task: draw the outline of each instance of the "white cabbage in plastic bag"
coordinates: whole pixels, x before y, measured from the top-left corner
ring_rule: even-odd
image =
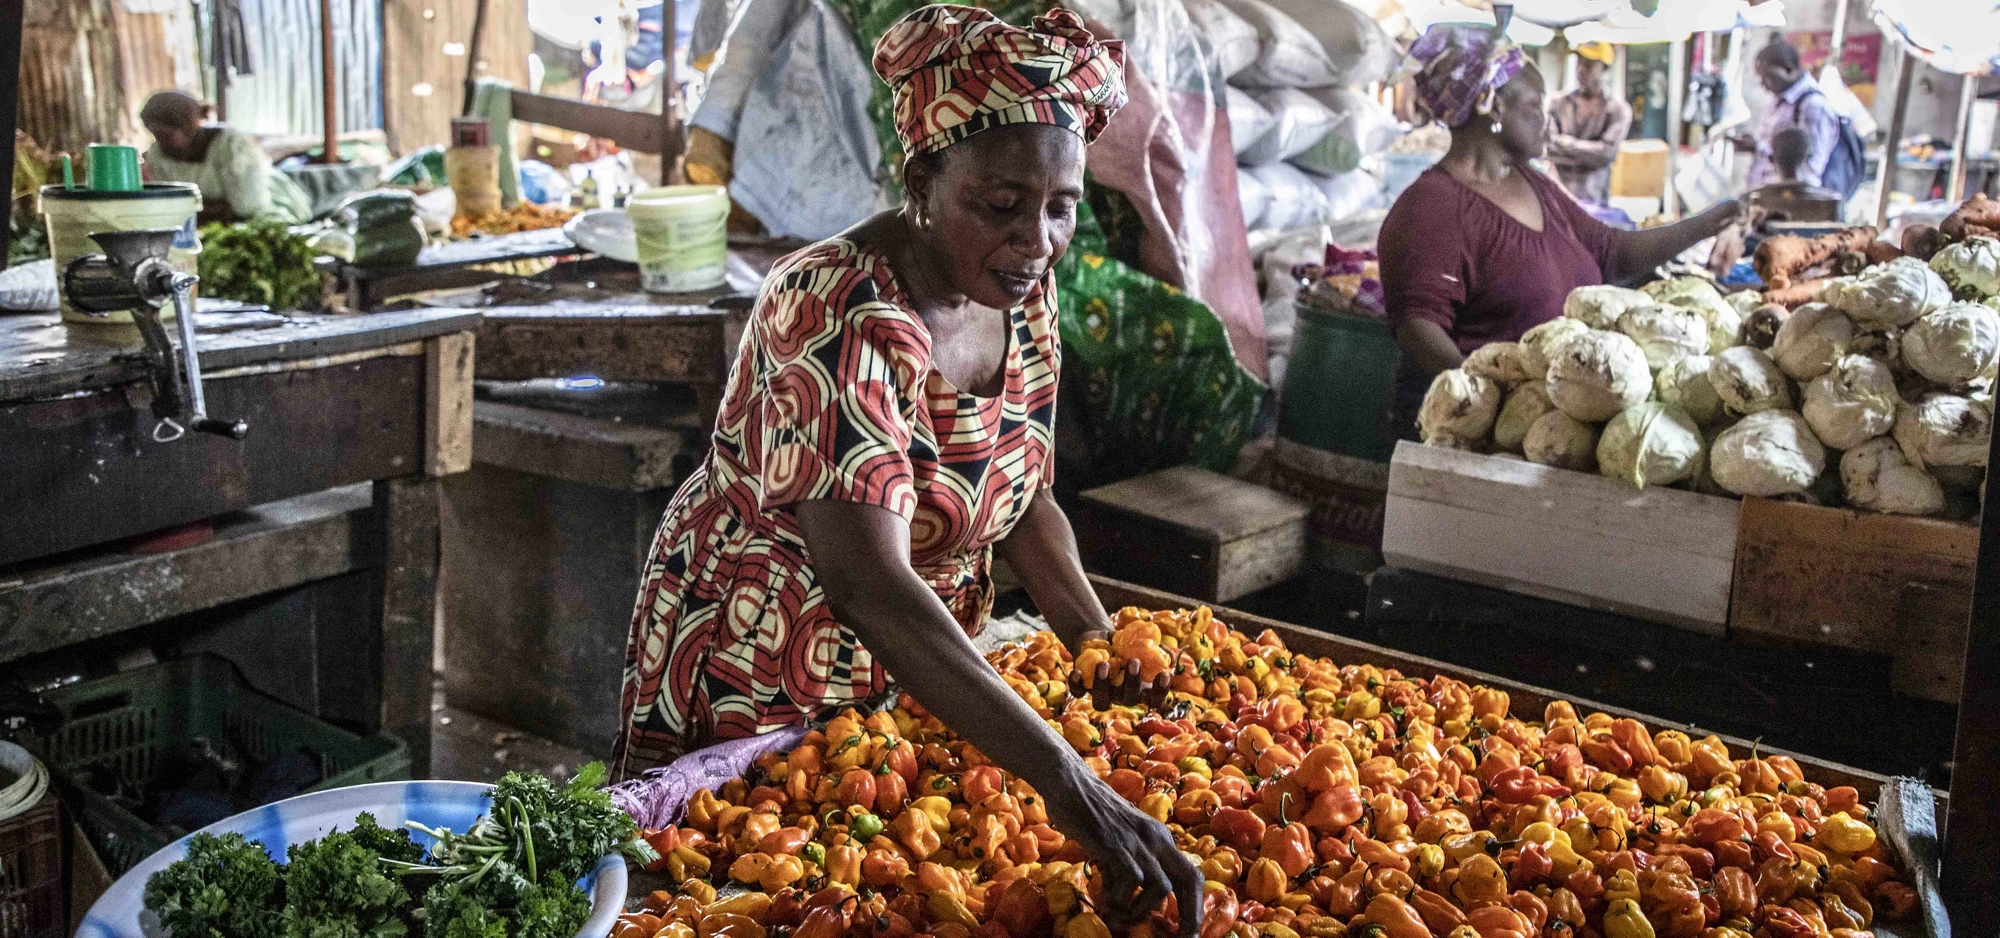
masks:
[[[1680,407],[1699,424],[1705,427],[1717,422],[1725,416],[1724,405],[1708,376],[1714,359],[1706,354],[1683,358],[1663,369],[1654,379],[1660,400]]]
[[[1893,431],[1894,437],[1911,463],[1919,467],[1986,466],[1989,451],[1992,417],[1990,407],[1961,396],[1945,393],[1929,393],[1915,403],[1899,407]]]
[[[1990,372],[2000,358],[2000,314],[1983,304],[1958,302],[1926,314],[1909,327],[1902,335],[1901,350],[1905,365],[1928,380],[1950,388],[1963,388],[1975,379]]]
[[[1765,305],[1763,301],[1761,292],[1754,290],[1743,290],[1728,294],[1724,299],[1741,315],[1746,316],[1753,311]]]
[[[1451,369],[1438,374],[1430,386],[1419,411],[1418,426],[1424,443],[1470,449],[1486,438],[1491,430],[1502,400],[1502,392],[1497,382],[1468,374],[1461,369]]]
[[[1692,417],[1678,407],[1654,401],[1647,401],[1625,410],[1608,422],[1601,434],[1596,453],[1600,473],[1640,488],[1650,485],[1667,485],[1694,476],[1704,453],[1704,437]]]
[[[1794,310],[1778,331],[1770,349],[1771,357],[1786,375],[1803,382],[1823,374],[1847,353],[1855,335],[1854,323],[1844,314],[1824,304],[1808,303]]]
[[[1561,411],[1576,419],[1588,422],[1601,422],[1648,398],[1652,389],[1652,377],[1643,351],[1630,337],[1618,333],[1595,330],[1566,340],[1552,352],[1547,380],[1549,397]]]
[[[1944,492],[1938,481],[1923,470],[1910,464],[1894,440],[1887,437],[1878,437],[1846,452],[1840,461],[1840,474],[1847,503],[1853,507],[1885,513],[1926,516],[1942,511],[1945,501]]]
[[[1744,316],[1736,343],[1768,351],[1774,343],[1776,335],[1791,316],[1791,310],[1781,304],[1767,304],[1755,308]]]
[[[1847,314],[1858,327],[1879,330],[1908,325],[1923,315],[1944,306],[1951,298],[1951,291],[1940,276],[1922,261],[1913,257],[1902,257],[1868,269],[1853,278],[1836,278],[1822,290],[1817,299]]]
[[[1710,337],[1709,351],[1716,351],[1737,344],[1743,315],[1708,279],[1689,276],[1650,283],[1640,288],[1658,303],[1693,310],[1707,323]]]
[[[1772,409],[1791,409],[1792,401],[1786,377],[1769,355],[1760,350],[1744,345],[1723,350],[1715,356],[1708,373],[1712,386],[1730,414],[1745,415]]]
[[[1715,482],[1730,492],[1744,496],[1772,497],[1806,492],[1825,468],[1825,449],[1800,415],[1792,411],[1773,409],[1750,414],[1716,438],[1710,456],[1710,468]]]
[[[1991,238],[1975,236],[1944,248],[1931,258],[1930,265],[1961,299],[1975,300],[2000,294],[2000,241]]]
[[[1556,410],[1545,414],[1532,424],[1523,443],[1524,454],[1530,461],[1558,468],[1587,472],[1593,469],[1598,436],[1596,427]]]
[[[1835,366],[1806,385],[1803,395],[1802,415],[1823,444],[1836,450],[1849,450],[1893,429],[1897,408],[1900,403],[1893,376],[1887,366],[1872,357],[1849,355],[1840,359]]]
[[[1494,446],[1499,450],[1521,452],[1530,427],[1543,415],[1555,409],[1547,396],[1545,382],[1537,380],[1521,384],[1508,394],[1492,430]]]
[[[1589,332],[1591,328],[1581,321],[1573,318],[1559,317],[1533,327],[1525,332],[1520,341],[1520,353],[1523,365],[1528,371],[1538,377],[1544,377],[1548,369],[1550,354],[1556,346],[1566,339]]]
[[[1641,347],[1650,368],[1657,370],[1688,356],[1706,354],[1709,349],[1710,338],[1707,322],[1694,310],[1672,305],[1648,305],[1631,309],[1618,319],[1617,331],[1630,337]]]
[[[1527,381],[1539,379],[1541,375],[1529,373],[1521,359],[1521,350],[1519,342],[1490,342],[1477,349],[1467,357],[1462,367],[1469,374],[1490,379],[1499,383],[1505,388],[1511,388]]]
[[[1594,329],[1609,330],[1614,328],[1619,318],[1629,309],[1653,304],[1653,300],[1641,291],[1608,285],[1588,285],[1573,289],[1564,301],[1564,316],[1580,321]]]

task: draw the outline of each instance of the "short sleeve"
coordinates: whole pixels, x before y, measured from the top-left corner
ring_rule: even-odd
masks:
[[[1617,231],[1596,218],[1576,199],[1563,193],[1545,176],[1537,180],[1549,197],[1545,202],[1560,205],[1574,236],[1596,262],[1604,282],[1612,282],[1615,278],[1618,240]]]
[[[813,499],[852,502],[885,508],[909,520],[916,509],[910,448],[929,360],[928,335],[913,312],[882,300],[869,272],[850,266],[802,266],[786,272],[764,293],[752,326],[762,357],[766,389],[761,407],[762,507],[768,511]]]
[[[1453,336],[1458,310],[1467,300],[1467,272],[1463,246],[1462,220],[1454,217],[1456,199],[1438,190],[1433,170],[1425,173],[1401,194],[1385,219],[1377,245],[1388,325],[1396,331],[1408,320],[1432,321]]]

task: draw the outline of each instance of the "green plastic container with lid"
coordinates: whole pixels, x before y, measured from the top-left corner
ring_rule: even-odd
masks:
[[[1389,429],[1399,348],[1385,322],[1378,318],[1343,314],[1299,306],[1290,359],[1285,377],[1278,436],[1310,447],[1384,463],[1389,462],[1396,442]]]
[[[148,823],[120,801],[100,793],[84,781],[91,774],[114,777],[133,787],[149,780],[164,754],[201,737],[228,758],[262,762],[289,751],[302,750],[318,761],[322,779],[300,793],[374,782],[409,779],[411,761],[406,744],[390,735],[363,736],[332,725],[251,688],[227,660],[202,654],[49,691],[44,696],[62,715],[62,723],[44,738],[29,735],[22,743],[48,765],[61,797],[115,877],[187,832]]]

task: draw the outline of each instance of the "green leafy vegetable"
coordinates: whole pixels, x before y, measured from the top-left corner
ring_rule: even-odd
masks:
[[[540,775],[512,772],[500,779],[493,796],[493,809],[462,836],[440,831],[431,832],[440,842],[433,855],[442,866],[472,870],[498,859],[523,869],[532,881],[548,870],[571,882],[582,877],[604,856],[617,851],[641,866],[656,859],[658,854],[639,837],[635,822],[612,804],[608,795],[599,789],[608,776],[602,763],[586,764],[577,777],[561,788]]]
[[[408,829],[390,830],[380,827],[372,814],[364,812],[357,816],[355,827],[347,833],[359,844],[385,859],[407,863],[413,863],[422,859],[425,848],[415,843]]]
[[[410,930],[402,914],[412,900],[400,881],[384,873],[379,854],[346,832],[337,832],[320,839],[291,847],[285,877],[287,898],[283,914],[284,938],[402,938]],[[368,817],[368,826],[381,831]]]
[[[293,234],[283,222],[251,221],[233,225],[211,224],[200,229],[202,248],[199,261],[200,291],[203,295],[268,305],[276,310],[317,310],[322,304],[322,279],[314,264],[315,255],[305,237]]]
[[[265,938],[279,934],[283,891],[281,871],[260,842],[246,840],[238,833],[216,836],[198,833],[190,841],[187,856],[148,880],[144,905],[159,916],[162,926],[176,938]]]
[[[529,880],[519,869],[503,862],[486,869],[483,875],[449,881],[432,890],[424,903],[425,938],[571,938],[588,918],[591,905],[589,896],[569,881],[547,872],[540,883]]]

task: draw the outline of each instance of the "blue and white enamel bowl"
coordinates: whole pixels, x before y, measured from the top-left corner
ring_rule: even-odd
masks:
[[[493,785],[457,781],[402,781],[361,785],[301,795],[243,813],[205,827],[198,833],[219,834],[233,832],[263,843],[274,858],[283,862],[289,847],[352,826],[357,813],[370,812],[381,826],[395,830],[411,819],[432,828],[464,831],[489,810]],[[186,855],[188,838],[183,837],[152,855],[118,879],[91,908],[75,938],[166,938],[156,919],[143,909],[143,894],[148,878]],[[604,858],[581,885],[592,894],[592,913],[575,938],[606,938],[626,900],[627,876],[623,859],[615,855]],[[431,840],[423,833],[414,834],[419,844],[429,847]]]

